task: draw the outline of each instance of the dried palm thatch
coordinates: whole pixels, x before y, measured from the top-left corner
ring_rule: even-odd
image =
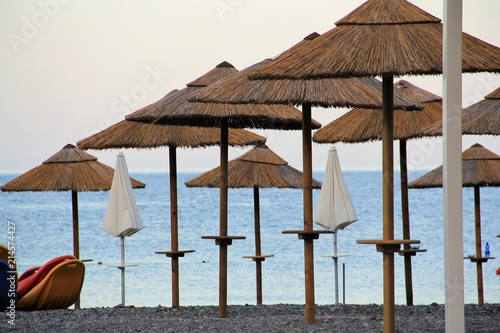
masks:
[[[111,187],[114,171],[111,167],[97,161],[97,158],[75,147],[74,145],[68,144],[61,150],[38,166],[30,170],[0,187],[1,191],[12,191],[16,192],[23,191],[74,191],[78,192],[85,191],[108,191]],[[145,184],[136,180],[131,178],[133,188],[144,188]]]
[[[500,156],[483,147],[481,144],[475,144],[462,153],[462,181],[463,187],[486,186],[500,186]],[[442,165],[408,184],[410,188],[424,188],[443,187],[443,176]]]
[[[472,135],[500,135],[500,87],[499,87],[484,97],[484,99],[462,110],[462,133]],[[442,136],[442,120],[439,120],[425,128],[420,133],[422,137],[433,136]]]
[[[193,102],[243,104],[252,103],[301,105],[307,103],[313,106],[330,107],[380,108],[382,104],[381,94],[382,90],[382,83],[377,79],[372,77],[358,78],[344,78],[334,79],[330,78],[310,80],[293,80],[289,79],[277,80],[249,80],[247,76],[264,65],[273,61],[272,59],[267,59],[243,70],[236,74],[221,80],[207,87],[201,89],[189,99]],[[408,98],[397,91],[394,95],[394,108],[406,110],[421,110],[423,106],[412,99]],[[306,45],[320,34],[314,33],[283,53],[293,53],[294,48]]]
[[[437,75],[442,73],[442,63],[443,27],[440,19],[426,12],[405,0],[369,0],[338,21],[335,27],[309,43],[299,48],[292,54],[285,54],[277,57],[275,61],[261,67],[251,75],[251,79],[288,79],[331,77],[345,77],[383,75]],[[500,48],[463,32],[462,37],[462,72],[500,72]]]
[[[263,144],[255,147],[246,153],[235,159],[228,162],[228,188],[298,188],[303,188],[302,173],[294,168],[289,166],[287,162],[277,155],[265,145]],[[186,182],[186,187],[207,187],[216,188],[220,187],[220,166],[194,178]],[[313,188],[320,188],[322,183],[313,180]]]
[[[187,84],[188,87],[204,87],[226,77],[231,76],[239,71],[231,64],[226,61],[224,61],[219,64],[213,69],[196,79],[192,81]]]
[[[320,143],[334,143],[338,142],[349,143],[355,143],[382,140],[382,113],[380,110],[358,109],[354,109],[314,132],[313,141]],[[405,140],[420,137],[421,130],[434,123],[442,118],[442,105],[441,98],[404,80],[399,80],[394,86],[396,90],[418,102],[423,103],[424,107],[422,111],[418,112],[407,112],[399,110],[394,110],[394,140]]]
[[[85,139],[78,142],[77,145],[80,149],[104,149],[127,148],[155,148],[167,146],[181,148],[191,148],[206,147],[220,144],[220,131],[214,128],[187,126],[179,126],[157,125],[124,120]],[[241,147],[265,142],[267,138],[243,129],[229,129],[229,146]]]
[[[214,72],[223,70],[226,75],[230,72],[234,74],[239,72],[227,62],[222,62],[223,66],[214,68],[214,70],[191,82],[187,87],[172,95],[168,95],[156,102],[126,116],[126,120],[156,124],[210,127],[221,127],[222,122],[228,122],[228,127],[235,128],[294,129],[302,129],[301,112],[292,106],[288,105],[270,105],[256,104],[232,105],[213,103],[192,103],[188,101],[212,76],[221,79],[222,75],[215,76]],[[312,126],[317,129],[321,126],[318,122],[314,121]],[[211,85],[216,82],[212,80]]]
[[[176,94],[145,107],[127,116],[126,120],[143,122],[155,124],[210,127],[220,127],[223,120],[227,122],[229,127],[236,128],[289,129],[301,129],[302,124],[300,111],[292,106],[286,105],[242,104],[235,105],[215,103],[192,103],[187,101],[191,96],[201,88],[197,87],[188,87],[181,90]],[[315,121],[313,123],[314,128],[318,128],[322,125]]]

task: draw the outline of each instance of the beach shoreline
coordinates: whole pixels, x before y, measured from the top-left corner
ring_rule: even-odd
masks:
[[[229,305],[227,318],[218,318],[218,306],[190,306],[175,308],[159,306],[155,307],[137,307],[131,306],[107,308],[93,308],[38,311],[28,312],[16,311],[14,325],[9,322],[8,312],[4,312],[0,324],[1,332],[120,332],[174,332],[178,333],[189,332],[274,332],[345,332],[370,333],[383,331],[383,306],[375,304],[363,305],[316,305],[316,322],[310,325],[305,322],[305,305],[283,304],[272,305]],[[444,305],[433,304],[429,305],[404,306],[397,304],[395,308],[396,324],[396,332],[424,332],[428,333],[445,332],[445,314]],[[491,333],[498,332],[500,327],[500,304],[487,304],[480,306],[468,303],[465,307],[465,318],[466,332]]]

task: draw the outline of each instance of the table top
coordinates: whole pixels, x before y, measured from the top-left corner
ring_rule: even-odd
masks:
[[[108,267],[115,267],[120,268],[131,267],[135,267],[139,265],[137,264],[109,264]]]
[[[155,251],[155,254],[179,254],[192,253],[196,251],[194,250],[186,249],[181,249],[176,251],[170,250],[163,250]]]
[[[335,233],[334,231],[326,230],[286,230],[282,231],[282,234],[323,234],[331,234]]]
[[[356,240],[356,243],[361,244],[365,244],[386,245],[398,245],[415,244],[419,244],[420,240],[399,239],[392,240],[376,239],[365,239],[363,240]]]
[[[467,259],[472,261],[470,262],[487,262],[488,260],[492,260],[496,258],[494,257],[472,257],[466,256],[468,257],[463,257],[463,259]]]
[[[201,236],[202,239],[216,239],[214,240],[221,239],[246,239],[246,236]]]
[[[348,257],[352,255],[349,254],[324,254],[320,256],[323,257],[329,257],[333,258]]]
[[[402,250],[398,251],[400,253],[414,253],[423,252],[427,252],[427,249],[410,249],[406,250]]]
[[[275,256],[272,254],[268,254],[270,255],[253,255],[243,256],[243,258],[257,259],[261,259],[273,257]]]

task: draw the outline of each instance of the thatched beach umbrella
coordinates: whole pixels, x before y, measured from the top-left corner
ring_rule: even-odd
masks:
[[[154,148],[168,146],[169,150],[170,217],[171,231],[171,250],[157,251],[158,254],[164,254],[172,259],[171,265],[172,275],[172,307],[179,307],[179,257],[183,257],[187,253],[193,252],[195,250],[179,249],[178,230],[177,168],[176,148],[198,148],[218,145],[220,141],[220,134],[218,130],[213,128],[186,126],[178,126],[158,125],[124,120],[79,142],[78,146],[83,149],[143,148]],[[241,147],[265,142],[266,138],[243,129],[230,129],[228,133],[228,145]],[[199,87],[207,84],[212,80],[217,80],[225,75],[229,75],[233,72],[230,68],[221,66],[216,68],[204,77],[205,82],[198,82]],[[147,107],[152,107],[177,94],[179,90],[173,90],[160,100]],[[183,94],[184,102],[187,103],[187,94]],[[191,88],[195,91],[200,88]]]
[[[87,191],[106,191],[110,190],[113,178],[114,169],[102,163],[97,161],[97,158],[77,148],[74,145],[68,144],[40,165],[30,170],[1,186],[0,189],[5,192],[15,192],[30,191],[34,192],[55,191],[71,191],[72,203],[73,229],[73,252],[75,257],[79,258],[78,202],[77,193]],[[145,184],[131,178],[133,188],[144,188]]]
[[[393,75],[404,75],[441,74],[443,67],[443,27],[440,19],[403,0],[369,0],[337,22],[335,27],[293,53],[277,57],[273,62],[261,67],[249,78],[254,79],[296,79],[369,76],[380,75],[383,81],[383,173],[384,177],[383,194],[383,240],[366,241],[366,243],[378,243],[378,248],[383,252],[384,268],[384,320],[386,332],[394,332],[394,250],[399,247],[394,239],[393,196]],[[500,48],[463,33],[462,38],[462,71],[467,72],[500,72]],[[409,243],[401,239],[400,244]]]
[[[215,85],[200,90],[192,100],[194,101],[220,103],[237,104],[254,103],[302,105],[303,137],[303,161],[304,183],[303,187],[304,199],[304,230],[292,231],[286,231],[286,233],[297,233],[300,239],[304,240],[305,253],[304,257],[305,273],[306,321],[310,323],[315,323],[314,276],[314,255],[313,240],[318,238],[320,231],[313,231],[312,190],[312,149],[310,120],[312,106],[357,107],[378,108],[382,105],[381,93],[382,87],[380,81],[374,78],[319,79],[311,80],[263,80],[251,81],[247,78],[255,71],[267,64],[273,63],[274,60],[266,60],[254,65],[229,78],[220,81]],[[398,108],[413,110],[423,108],[401,94],[395,94],[395,103]],[[295,49],[308,45],[320,35],[314,32],[280,55],[293,54]]]
[[[424,105],[423,111],[417,112],[407,112],[399,110],[394,110],[394,140],[399,140],[400,175],[402,212],[403,239],[410,239],[410,222],[408,196],[407,157],[407,149],[406,140],[419,136],[422,129],[442,118],[442,105],[441,98],[404,80],[400,80],[394,84],[395,90]],[[316,131],[312,140],[318,143],[334,143],[338,142],[349,143],[357,143],[381,140],[382,136],[382,112],[364,109],[354,109]],[[411,268],[411,256],[424,250],[411,250],[407,243],[400,254],[404,255],[405,261],[405,276],[407,305],[413,305],[412,277]]]
[[[477,102],[464,109],[462,115],[462,133],[472,135],[500,135],[500,87],[483,97],[485,98]],[[440,120],[422,130],[420,134],[422,136],[441,136],[442,132],[443,122]]]
[[[474,258],[466,258],[476,263],[477,267],[478,304],[484,304],[482,270],[482,263],[495,258],[489,258],[482,255],[481,246],[481,229],[480,206],[480,187],[489,186],[500,187],[500,156],[483,147],[479,144],[475,144],[462,153],[462,183],[463,187],[474,187],[475,229],[476,251]],[[443,168],[441,166],[414,180],[409,184],[409,188],[434,188],[443,186]]]
[[[219,261],[219,315],[222,319],[227,316],[227,247],[232,244],[233,239],[244,239],[244,236],[234,236],[228,235],[227,207],[227,174],[228,152],[228,128],[246,128],[279,129],[300,129],[301,123],[301,115],[300,111],[291,106],[265,105],[254,104],[242,105],[231,105],[211,103],[186,103],[186,98],[191,96],[194,87],[200,87],[205,75],[191,83],[191,87],[182,90],[177,94],[159,103],[146,107],[125,118],[129,120],[158,124],[167,124],[212,127],[220,128],[220,141],[221,152],[220,157],[221,175],[220,198],[220,231],[218,236],[203,236],[204,239],[213,239],[220,248]],[[224,62],[216,66],[235,69],[231,64]],[[314,122],[312,126],[319,128],[321,124]]]
[[[261,144],[256,146],[252,149],[234,160],[228,162],[228,188],[253,188],[254,200],[254,220],[255,242],[255,255],[245,256],[245,258],[249,258],[256,262],[256,280],[257,304],[262,304],[262,270],[261,266],[263,260],[273,255],[262,255],[261,250],[260,211],[259,188],[302,188],[303,182],[303,176],[301,172],[288,165],[288,163],[276,154],[265,145]],[[221,168],[217,167],[198,176],[190,180],[185,183],[187,187],[206,187],[219,188],[221,183]],[[313,188],[321,188],[321,183],[313,180]]]

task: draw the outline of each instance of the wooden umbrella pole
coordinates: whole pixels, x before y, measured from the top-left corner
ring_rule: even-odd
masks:
[[[170,209],[171,231],[171,252],[178,252],[178,212],[177,189],[177,176],[176,147],[169,147],[169,166],[170,176],[169,180],[170,184]],[[180,303],[179,290],[179,258],[176,254],[171,257],[172,283],[172,307],[175,308],[179,307]]]
[[[394,203],[393,180],[393,128],[394,124],[393,107],[393,75],[383,75],[382,80],[382,90],[383,122],[382,136],[383,156],[383,240],[394,240]],[[384,280],[384,333],[394,333],[395,329],[395,318],[394,307],[395,303],[394,276],[394,252],[383,252],[383,258]]]
[[[407,162],[407,149],[406,140],[400,138],[399,142],[400,154],[400,176],[401,194],[402,216],[403,239],[410,239],[410,223],[409,208],[408,185]],[[405,275],[406,295],[406,301],[409,306],[413,305],[412,271],[411,254],[409,253],[405,253],[404,258]],[[405,244],[403,249],[408,250],[410,249],[410,244]]]
[[[261,240],[260,235],[261,237],[260,224],[260,208],[259,189],[256,185],[253,189],[254,195],[254,221],[255,243],[255,255],[260,257],[261,253]],[[256,266],[256,274],[257,304],[262,304],[262,260],[257,259],[255,260]]]
[[[228,211],[227,207],[228,203],[228,127],[228,120],[224,118],[221,122],[221,137],[220,148],[221,152],[220,159],[221,181],[220,188],[220,236],[228,236]],[[219,263],[219,317],[223,318],[227,317],[227,244],[221,242],[220,246]]]
[[[303,126],[302,130],[303,136],[303,177],[304,219],[304,230],[309,231],[313,231],[312,178],[312,141],[311,108],[311,104],[303,104],[302,109],[302,116]],[[313,238],[309,237],[304,237],[304,250],[305,274],[306,322],[310,324],[315,323],[315,305],[314,282],[314,249]]]
[[[71,192],[72,198],[72,209],[73,231],[73,248],[74,256],[79,259],[79,226],[78,205],[78,196],[77,191],[73,191]]]
[[[78,205],[78,196],[77,191],[72,190],[71,194],[72,198],[72,205],[73,239],[73,248],[74,256],[79,259],[79,228]],[[78,297],[75,303],[75,309],[79,309],[80,307],[80,298]]]
[[[476,250],[476,257],[483,257],[482,252],[481,243],[482,245],[481,234],[481,227],[480,204],[480,188],[477,184],[474,188],[474,194],[475,216],[475,228]],[[478,302],[479,305],[483,305],[484,303],[483,284],[483,280],[482,263],[479,259],[476,263],[477,277]]]

